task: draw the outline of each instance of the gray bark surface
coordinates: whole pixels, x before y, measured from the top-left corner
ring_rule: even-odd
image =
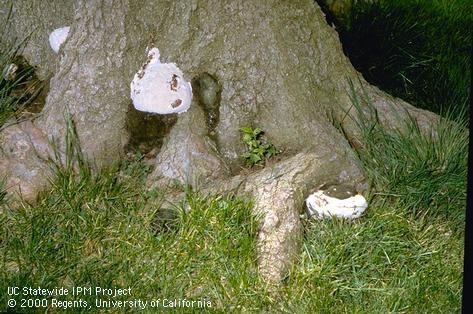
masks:
[[[11,43],[15,41],[22,41],[28,37],[25,48],[22,53],[32,66],[38,66],[36,74],[41,78],[46,79],[55,72],[55,68],[57,64],[57,56],[49,46],[48,36],[54,30],[58,28],[71,25],[74,19],[73,0],[63,0],[59,1],[51,0],[43,1],[14,1],[11,14],[12,18],[5,29],[2,32],[2,40],[7,43]],[[11,2],[10,0],[0,0],[0,21],[1,25],[5,25],[9,11]]]
[[[38,29],[23,55],[42,72],[53,74],[45,106],[38,119],[5,130],[0,135],[1,155],[0,170],[6,175],[9,192],[28,190],[27,197],[33,199],[39,190],[47,188],[49,169],[30,151],[52,139],[62,150],[65,129],[64,112],[68,110],[72,114],[84,155],[99,167],[110,164],[120,159],[131,136],[127,126],[127,116],[130,109],[130,82],[146,58],[146,48],[156,47],[160,49],[162,63],[175,62],[189,81],[193,81],[195,91],[190,111],[177,116],[177,121],[163,137],[149,185],[165,189],[171,182],[194,185],[205,190],[218,184],[220,192],[232,192],[248,195],[255,200],[255,212],[264,215],[258,240],[261,274],[274,283],[281,279],[296,254],[301,232],[299,214],[303,209],[303,201],[310,189],[327,182],[350,184],[363,191],[363,174],[347,139],[331,124],[331,115],[341,120],[349,112],[356,119],[348,93],[350,80],[354,82],[356,91],[361,94],[362,90],[372,99],[381,123],[387,127],[396,127],[409,112],[427,130],[435,115],[416,108],[369,85],[354,69],[344,54],[337,34],[327,23],[319,7],[311,0],[285,1],[224,1],[218,0],[168,1],[150,0],[137,2],[124,0],[58,1],[14,1],[14,15],[11,26],[18,37],[25,36],[32,27]],[[273,144],[284,151],[282,161],[255,172],[239,173],[241,161],[239,157],[245,150],[239,129],[244,126],[260,127]],[[58,55],[54,55],[47,41],[50,30],[70,23],[70,34]],[[356,126],[352,119],[343,119],[343,126],[350,141],[359,139]],[[46,156],[52,152],[42,148]],[[40,18],[35,17],[36,12],[41,12]],[[363,114],[370,115],[366,107]]]

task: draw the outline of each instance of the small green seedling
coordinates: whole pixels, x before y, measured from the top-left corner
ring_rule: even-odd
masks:
[[[247,166],[252,167],[258,165],[264,164],[265,161],[274,156],[275,156],[282,152],[276,148],[273,144],[265,142],[261,138],[264,133],[260,128],[243,127],[239,129],[243,135],[242,139],[247,146],[248,147],[248,151],[242,155],[243,159],[244,159]]]

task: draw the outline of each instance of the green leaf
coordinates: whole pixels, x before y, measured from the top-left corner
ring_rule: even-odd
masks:
[[[248,151],[241,155],[249,166],[253,166],[257,163],[264,162],[264,160],[280,153],[271,143],[266,143],[263,138],[262,140],[258,139],[265,133],[261,128],[241,127],[239,130],[243,133],[242,140],[247,145]]]
[[[260,160],[261,162],[261,157],[259,155],[255,154],[250,154],[250,158],[251,162],[253,162],[255,164],[259,162]]]
[[[253,129],[249,127],[241,127],[239,130],[245,134],[253,135]]]
[[[257,154],[262,156],[262,154],[263,156],[265,152],[265,148],[263,147],[259,147],[257,148],[253,151]]]
[[[248,134],[244,134],[243,137],[243,141],[248,145],[249,142],[252,141],[252,136]]]

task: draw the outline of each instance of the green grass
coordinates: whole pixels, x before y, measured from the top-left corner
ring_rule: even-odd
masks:
[[[377,188],[370,201],[370,207],[362,218],[352,223],[338,220],[306,221],[302,254],[279,289],[269,294],[256,269],[256,250],[257,220],[251,213],[251,204],[233,197],[214,196],[202,197],[198,193],[188,192],[187,201],[191,210],[186,212],[181,204],[173,209],[174,215],[165,228],[159,218],[160,191],[146,191],[144,184],[149,168],[140,163],[141,156],[130,162],[124,161],[93,176],[89,166],[82,158],[74,136],[73,124],[68,123],[66,162],[51,161],[57,175],[51,190],[42,194],[35,205],[24,203],[14,208],[7,202],[3,204],[0,219],[0,310],[6,310],[7,286],[55,288],[78,286],[132,288],[132,299],[152,300],[165,299],[211,300],[213,307],[202,310],[213,312],[294,312],[298,313],[327,312],[428,312],[459,312],[462,286],[463,227],[466,187],[466,135],[459,126],[442,121],[437,129],[438,138],[426,137],[411,125],[408,133],[385,132],[371,122],[360,123],[367,141],[366,150],[359,153],[367,173]],[[90,304],[94,304],[96,296],[82,296]],[[185,312],[201,312],[196,309],[181,309]],[[70,295],[61,300],[78,300]],[[21,303],[21,297],[12,297]]]
[[[87,169],[83,169],[81,177],[64,168],[55,181],[52,190],[43,195],[35,206],[23,204],[18,208],[5,207],[1,219],[1,240],[2,263],[0,292],[2,307],[5,311],[6,286],[59,287],[85,286],[100,287],[132,287],[133,298],[149,299],[164,298],[211,299],[214,306],[238,306],[236,301],[254,294],[253,289],[262,286],[255,268],[255,237],[257,224],[250,212],[249,205],[232,198],[216,197],[207,200],[193,194],[189,196],[190,212],[178,211],[172,228],[157,232],[156,224],[157,208],[146,208],[145,203],[150,196],[141,188],[148,169],[136,163],[124,163],[92,177]],[[92,302],[95,297],[85,297],[85,301]]]
[[[368,81],[395,95],[411,102],[418,106],[441,114],[447,111],[456,114],[469,110],[469,101],[472,43],[471,25],[473,25],[473,3],[469,0],[403,0],[397,1],[379,0],[371,4],[365,1],[358,1],[351,11],[349,22],[338,26],[345,52],[355,66]]]
[[[2,75],[0,78],[0,129],[6,121],[12,117],[15,113],[23,108],[24,102],[21,101],[22,98],[12,97],[12,92],[15,88],[19,87],[26,77],[32,74],[32,70],[31,68],[18,74],[16,78],[12,81],[5,80]],[[13,62],[16,52],[16,48],[9,47],[8,51],[0,50],[0,71],[5,71],[9,65]]]
[[[2,36],[0,37],[12,39],[10,42],[3,42],[0,40],[0,124],[0,130],[7,120],[11,118],[18,112],[34,100],[39,93],[42,87],[41,82],[35,78],[34,84],[28,87],[26,85],[26,81],[33,79],[34,73],[34,68],[27,64],[25,60],[19,57],[30,35],[25,38],[20,39],[9,36]],[[12,4],[11,4],[6,18],[4,22],[1,26],[1,32],[9,34],[12,10]],[[9,65],[13,63],[19,67],[14,76],[9,79],[6,78]]]
[[[363,147],[357,150],[358,155],[368,176],[372,182],[377,194],[382,196],[385,201],[393,203],[415,215],[417,212],[441,215],[456,223],[458,227],[463,228],[465,216],[467,176],[468,164],[468,149],[469,137],[466,119],[463,113],[455,117],[452,113],[445,113],[446,117],[439,120],[431,133],[421,131],[413,118],[400,122],[399,128],[395,130],[384,130],[377,119],[370,121],[362,118],[358,124],[363,138]],[[351,96],[353,104],[360,113],[362,102],[370,107],[370,101],[354,94],[352,89]]]
[[[300,264],[295,267],[287,286],[288,306],[300,312],[351,312],[374,313],[400,312],[429,313],[459,312],[461,299],[462,271],[462,234],[453,234],[452,227],[442,219],[420,217],[415,220],[400,207],[382,205],[376,202],[371,204],[366,215],[360,220],[352,224],[340,221],[326,221],[319,223],[314,222],[309,224]]]

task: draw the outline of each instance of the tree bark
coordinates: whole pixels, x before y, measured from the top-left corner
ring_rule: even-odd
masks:
[[[22,191],[24,197],[33,200],[38,191],[47,187],[49,172],[44,165],[44,155],[51,154],[45,144],[52,139],[64,151],[65,110],[72,114],[84,155],[99,167],[113,163],[123,156],[125,148],[137,131],[127,129],[132,112],[129,85],[134,75],[146,59],[147,48],[158,47],[161,53],[161,62],[175,62],[182,70],[186,79],[193,82],[194,97],[189,111],[178,116],[174,125],[142,113],[140,122],[144,133],[150,123],[160,123],[163,131],[153,173],[149,177],[150,186],[165,188],[175,181],[191,185],[208,192],[234,192],[252,197],[255,202],[254,212],[262,215],[258,244],[261,273],[269,281],[278,282],[296,255],[302,228],[299,219],[307,192],[324,183],[351,184],[361,193],[365,187],[363,173],[348,140],[361,142],[355,122],[357,115],[349,96],[349,81],[353,82],[356,93],[367,93],[383,126],[395,127],[410,114],[427,130],[436,116],[392,97],[370,85],[356,72],[343,52],[337,33],[326,23],[323,13],[314,1],[229,1],[215,0],[169,1],[150,0],[138,2],[123,0],[64,1],[25,1],[13,2],[14,13],[11,27],[19,37],[25,36],[31,28],[37,28],[23,55],[45,75],[51,74],[50,89],[42,114],[33,122],[26,122],[0,133],[0,143],[3,150],[0,162],[0,169],[7,177],[8,192]],[[259,170],[242,174],[240,157],[245,150],[239,129],[244,126],[261,127],[270,142],[284,151],[282,160]],[[70,35],[56,56],[47,45],[47,36],[55,27],[71,25]],[[204,99],[209,89],[216,89],[218,95],[208,104]],[[343,121],[344,135],[332,125],[332,117]],[[364,103],[362,113],[368,116],[374,112]],[[39,144],[42,155],[33,153]],[[43,18],[33,16],[40,10]],[[354,119],[343,119],[347,113]]]

